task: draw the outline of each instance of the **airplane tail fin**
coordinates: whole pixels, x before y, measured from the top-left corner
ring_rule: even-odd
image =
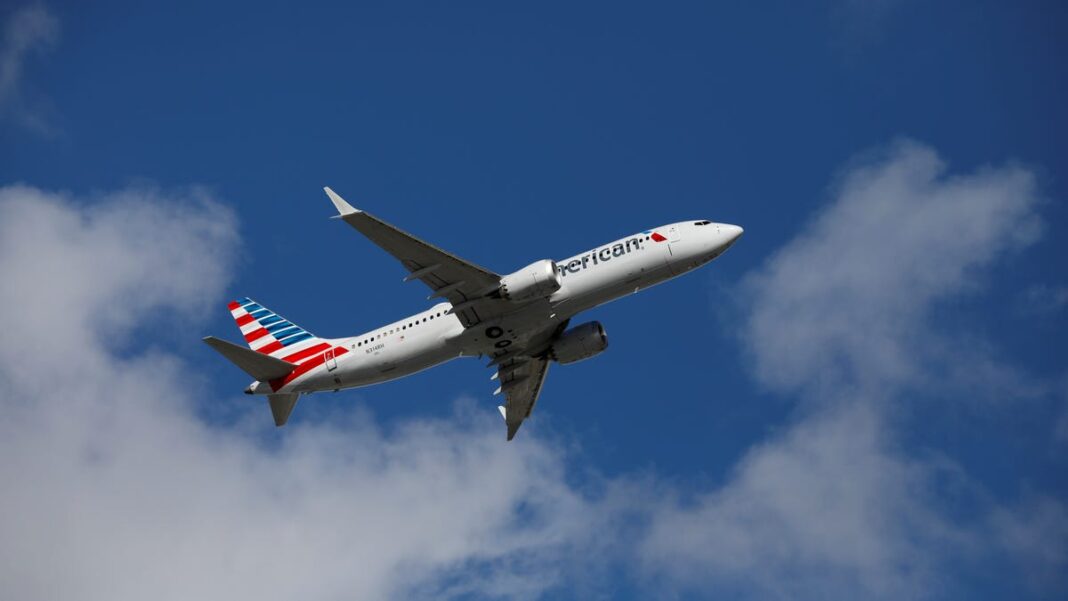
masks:
[[[228,307],[246,342],[252,350],[287,362],[295,363],[330,346],[325,341],[247,297],[230,302]]]
[[[333,348],[332,341],[320,338],[248,298],[243,298],[229,303],[228,307],[249,348],[247,348],[210,336],[202,340],[259,382],[269,383],[272,391],[277,391],[289,381],[327,361],[333,361],[334,353],[345,354],[344,347]],[[286,423],[301,394],[296,392],[267,392],[269,404],[276,425],[281,426]],[[260,392],[257,386],[253,385],[246,392],[251,394]]]

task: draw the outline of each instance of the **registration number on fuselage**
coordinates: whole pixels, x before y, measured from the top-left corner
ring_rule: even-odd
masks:
[[[372,347],[366,348],[365,351],[366,354],[371,354],[380,350],[384,348],[385,344],[383,342]]]

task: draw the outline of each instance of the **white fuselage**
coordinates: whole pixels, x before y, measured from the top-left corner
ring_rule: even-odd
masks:
[[[462,356],[492,356],[506,352],[511,344],[524,345],[530,336],[567,321],[578,313],[676,277],[713,260],[728,248],[742,232],[737,226],[703,221],[672,224],[623,238],[556,263],[562,277],[562,287],[548,298],[516,304],[516,311],[466,329],[450,311],[452,304],[440,303],[422,312],[354,337],[329,340],[336,350],[323,363],[273,391],[263,383],[251,386],[250,393],[308,392],[358,387],[397,379]],[[486,336],[487,328],[499,328],[501,333],[491,338]]]

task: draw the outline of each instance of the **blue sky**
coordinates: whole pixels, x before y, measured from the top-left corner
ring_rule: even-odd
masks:
[[[19,459],[0,472],[18,491],[3,494],[2,555],[24,559],[0,570],[0,585],[21,599],[74,590],[110,598],[160,592],[268,597],[653,598],[1059,598],[1068,586],[1068,349],[1065,180],[1068,86],[1063,67],[1066,9],[1056,2],[842,2],[633,4],[404,3],[300,6],[185,3],[179,10],[128,3],[8,3],[0,12],[0,270],[9,335],[0,358],[0,388],[7,413],[0,450]],[[506,446],[486,369],[476,361],[457,361],[399,382],[302,400],[288,427],[274,431],[266,408],[239,394],[247,379],[199,342],[205,334],[237,339],[224,303],[248,295],[321,336],[351,335],[425,308],[425,294],[391,258],[331,216],[322,185],[330,185],[352,203],[483,266],[505,273],[542,258],[561,258],[648,226],[696,218],[741,224],[747,232],[730,253],[697,273],[588,313],[607,327],[611,349],[589,362],[552,369],[536,414]],[[115,590],[93,562],[134,561],[142,574]],[[80,567],[55,583],[41,558],[58,556]],[[198,583],[172,583],[164,564],[203,574]],[[73,368],[56,375],[55,337]],[[292,548],[296,570],[271,551]]]

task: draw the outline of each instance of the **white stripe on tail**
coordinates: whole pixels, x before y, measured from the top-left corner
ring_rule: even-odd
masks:
[[[267,308],[246,297],[229,303],[229,309],[246,342],[252,350],[293,363],[297,363],[306,358],[322,352],[331,346],[326,340],[319,338]]]

